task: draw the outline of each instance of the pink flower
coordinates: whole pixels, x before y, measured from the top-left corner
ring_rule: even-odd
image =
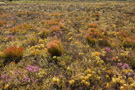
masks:
[[[22,81],[27,82],[29,82],[27,81],[31,78],[29,78],[25,76],[24,76],[22,80]]]
[[[122,63],[117,63],[117,66],[121,67],[122,65]]]
[[[26,68],[28,71],[29,72],[34,72],[35,73],[39,71],[39,67],[30,65],[27,65]]]
[[[124,69],[129,69],[129,65],[125,63],[122,67]]]
[[[104,50],[106,50],[108,52],[112,52],[114,51],[109,48],[110,47],[105,47]]]
[[[11,39],[12,37],[12,35],[8,35],[7,38],[7,39]]]

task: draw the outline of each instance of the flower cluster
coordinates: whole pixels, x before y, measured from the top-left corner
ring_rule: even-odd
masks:
[[[28,71],[29,72],[34,72],[35,73],[39,71],[40,70],[39,67],[30,65],[27,65],[26,68]]]

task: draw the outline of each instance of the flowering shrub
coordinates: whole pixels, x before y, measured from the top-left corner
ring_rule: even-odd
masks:
[[[7,62],[15,61],[16,63],[19,62],[20,59],[22,58],[24,49],[23,47],[19,47],[13,46],[15,47],[10,47],[3,51],[4,55],[5,55],[5,59],[4,64],[9,63]]]
[[[135,48],[135,36],[128,36],[130,37],[126,37],[123,42],[123,46],[126,47],[131,47]]]
[[[37,34],[42,38],[46,38],[49,34],[50,33],[49,30],[43,29]]]
[[[33,28],[33,26],[27,23],[24,23],[10,28],[9,27],[9,31],[14,34],[18,32],[22,33],[22,31],[27,30],[32,30]]]
[[[50,27],[51,32],[59,32],[61,30],[59,26],[54,26]]]
[[[37,36],[33,35],[34,36],[31,35],[29,36],[28,37],[27,44],[31,46],[33,46],[37,44],[38,43],[38,39]]]
[[[26,68],[28,71],[29,72],[34,72],[35,73],[39,71],[39,68],[37,66],[27,65]]]
[[[103,30],[104,29],[99,29],[99,30],[95,28],[90,28],[86,33],[86,38],[88,42],[89,43],[93,45],[96,43],[97,43],[101,46],[109,46],[108,40],[107,37],[108,34],[107,31]]]
[[[105,53],[105,54],[100,56],[102,60],[106,61],[104,62],[109,62],[113,61],[113,55],[114,51],[112,50],[110,50],[112,49],[108,47],[104,47]]]
[[[6,24],[8,23],[5,21],[0,21],[0,27]]]
[[[100,15],[101,14],[95,13],[91,16],[95,17],[98,22],[100,16]]]
[[[93,24],[89,24],[87,25],[91,28],[97,28],[98,26],[99,25],[95,23]]]
[[[52,56],[61,56],[62,54],[63,48],[61,42],[62,41],[54,40],[49,42],[48,41],[47,46],[48,51],[51,55]]]

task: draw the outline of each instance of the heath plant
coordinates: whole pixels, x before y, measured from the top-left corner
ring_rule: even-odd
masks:
[[[49,34],[50,33],[49,30],[43,29],[37,34],[42,38],[47,38],[47,37]]]
[[[123,43],[122,43],[124,47],[130,47],[135,48],[135,36],[131,36],[124,38],[124,39]]]
[[[17,63],[21,60],[23,56],[24,48],[23,47],[19,47],[13,46],[14,47],[10,47],[3,51],[5,57],[4,66],[7,62],[8,63],[13,61]]]
[[[8,23],[5,21],[0,21],[0,27],[1,27],[6,24]]]
[[[49,52],[51,56],[61,56],[63,51],[63,47],[61,41],[55,40],[48,42],[46,46],[47,46],[48,52]]]

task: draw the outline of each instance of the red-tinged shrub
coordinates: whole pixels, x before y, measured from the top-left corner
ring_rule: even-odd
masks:
[[[8,22],[4,21],[0,21],[0,27],[1,27]]]
[[[118,35],[120,38],[127,37],[129,36],[129,32],[125,30],[124,31],[123,30],[120,32],[119,33]]]
[[[49,20],[48,22],[49,26],[56,25],[58,25],[58,21],[54,19],[55,20]]]
[[[108,35],[107,31],[103,30],[104,29],[99,29],[99,30],[95,28],[90,28],[86,33],[86,38],[89,44],[95,45],[96,41],[100,46],[105,46],[103,45],[108,46],[109,46],[108,39],[107,35]]]
[[[17,63],[18,61],[19,63],[19,60],[23,57],[23,53],[24,49],[23,47],[19,47],[13,46],[15,47],[10,47],[3,51],[5,58],[4,65],[9,62],[14,61]]]
[[[101,14],[95,13],[94,12],[93,16],[99,17],[100,15]]]
[[[97,22],[99,20],[100,14],[96,13],[92,15],[92,16],[96,18]]]
[[[124,37],[123,46],[126,47],[131,47],[135,48],[135,36],[130,36],[125,38]]]
[[[24,23],[18,26],[20,27],[18,28],[23,29],[29,30],[33,29],[33,26],[27,23]]]
[[[109,41],[108,43],[108,38],[101,38],[103,39],[98,39],[98,42],[99,46],[110,46]]]
[[[94,28],[90,28],[86,33],[87,33],[87,35],[91,36],[93,38],[100,38],[101,36],[101,35],[98,30]]]
[[[50,33],[49,30],[43,29],[37,34],[42,38],[47,38],[47,37],[49,34]]]
[[[33,28],[33,26],[27,23],[24,23],[13,27],[9,29],[10,32],[14,34],[18,32],[22,33],[23,30],[32,30]]]
[[[47,45],[48,52],[49,52],[51,56],[61,56],[62,54],[63,48],[61,42],[62,41],[54,40],[47,43]]]
[[[98,26],[98,24],[94,23],[92,24],[88,24],[88,27],[93,28],[97,28]]]
[[[59,32],[61,30],[59,26],[54,26],[50,27],[51,32]]]
[[[14,34],[20,30],[19,27],[15,26],[17,27],[13,27],[8,30],[13,34]]]
[[[91,37],[92,36],[86,35],[86,38],[89,44],[94,45],[95,45],[96,41],[96,39]]]

